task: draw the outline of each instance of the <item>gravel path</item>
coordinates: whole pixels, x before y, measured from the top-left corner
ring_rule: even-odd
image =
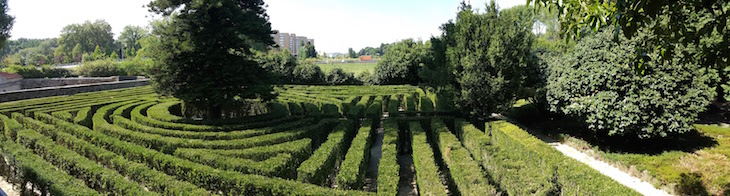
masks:
[[[663,190],[659,190],[649,183],[632,176],[627,173],[622,171],[617,168],[596,159],[567,145],[556,142],[549,143],[551,146],[567,156],[586,164],[592,168],[626,186],[644,195],[656,196],[665,195],[670,195],[669,193]]]
[[[14,186],[6,181],[5,178],[5,177],[0,176],[0,189],[5,192],[7,196],[18,196],[20,195],[19,192],[12,188],[14,187]]]

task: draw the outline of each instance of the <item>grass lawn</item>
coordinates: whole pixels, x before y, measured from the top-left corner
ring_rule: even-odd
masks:
[[[612,163],[618,163],[619,168],[633,175],[652,182],[655,186],[660,185],[674,188],[676,194],[687,195],[730,195],[730,127],[723,127],[712,124],[695,124],[696,132],[689,133],[678,137],[652,140],[643,140],[615,137],[599,137],[584,130],[580,125],[576,125],[576,120],[562,119],[558,117],[547,118],[539,116],[532,105],[523,101],[519,101],[507,115],[528,126],[536,128],[547,134],[562,140],[576,148],[594,151],[597,158]]]
[[[317,64],[322,70],[325,74],[327,74],[332,70],[336,68],[342,68],[345,72],[349,72],[354,74],[356,76],[363,72],[368,72],[372,74],[374,72],[376,65],[376,63],[337,63],[333,64]]]

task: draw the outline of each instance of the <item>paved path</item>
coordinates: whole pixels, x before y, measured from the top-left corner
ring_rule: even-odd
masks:
[[[622,184],[644,195],[654,196],[669,195],[669,193],[663,190],[659,190],[649,183],[632,176],[627,173],[622,171],[617,168],[596,159],[567,145],[556,142],[549,143],[551,146],[567,156],[586,164],[592,168]]]
[[[12,188],[14,187],[14,186],[6,181],[5,178],[6,177],[0,176],[0,189],[5,192],[7,196],[18,196],[20,195],[19,192]]]

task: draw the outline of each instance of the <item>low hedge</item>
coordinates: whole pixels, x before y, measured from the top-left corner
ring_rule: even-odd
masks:
[[[336,105],[327,103],[329,104],[324,104],[322,105],[322,109],[323,117],[328,118],[339,118],[342,116],[339,110],[341,109]]]
[[[349,142],[347,136],[353,127],[353,120],[348,120],[346,121],[341,121],[338,125],[328,137],[326,142],[325,142],[314,152],[312,156],[301,164],[297,170],[297,181],[304,182],[323,186],[331,182],[327,182],[328,177],[334,173],[337,166],[342,160],[347,149],[345,148]]]
[[[398,186],[400,178],[399,175],[400,167],[397,161],[398,149],[397,151],[398,134],[399,130],[395,120],[389,120],[384,122],[384,132],[381,157],[378,166],[378,176],[377,180],[378,184],[377,189],[378,195],[398,195]]]
[[[261,122],[272,126],[267,128],[243,130],[239,131],[221,132],[217,131],[213,132],[183,131],[152,127],[137,123],[121,116],[112,116],[112,118],[114,125],[134,131],[158,135],[187,139],[219,140],[224,140],[241,139],[284,131],[303,126],[312,123],[313,119],[303,119],[296,121],[291,121],[298,118],[285,118],[280,120],[268,122]]]
[[[55,126],[37,126],[37,129],[43,134],[54,139],[57,143],[105,166],[111,168],[128,177],[143,184],[152,191],[167,195],[212,195],[209,192],[185,181],[180,181],[157,170],[152,169],[143,164],[128,160],[124,157],[96,146],[84,140],[78,138],[68,133],[56,129],[56,127],[65,127],[80,126],[78,125],[73,125],[67,122],[61,122],[47,114],[41,113],[36,113],[35,118],[47,121],[56,121],[60,123]],[[27,123],[33,123],[34,119],[26,118]],[[42,122],[39,121],[33,124]]]
[[[71,122],[73,122],[73,118],[74,118],[72,114],[68,111],[59,111],[57,112],[53,112],[52,115],[60,119],[65,120]]]
[[[74,175],[79,179],[83,179],[89,187],[104,193],[118,195],[159,195],[156,193],[147,191],[139,184],[126,178],[115,171],[104,167],[66,148],[57,145],[50,139],[35,131],[26,129],[18,132],[18,142],[28,148],[34,150],[34,152],[68,173]]]
[[[148,109],[147,116],[150,118],[162,121],[168,122],[172,122],[185,123],[186,119],[182,117],[171,114],[169,110],[171,107],[183,104],[179,101],[167,101],[169,102],[164,102],[156,104]]]
[[[40,190],[41,194],[46,195],[58,195],[62,196],[69,195],[102,195],[92,189],[87,187],[84,182],[58,169],[35,154],[30,150],[10,141],[1,141],[0,146],[2,154],[7,160],[8,165],[2,164],[4,168],[10,168],[7,169],[15,172],[9,172],[11,181],[18,181],[25,185],[29,182],[32,184],[34,190]]]
[[[302,108],[300,104],[292,102],[288,102],[287,105],[289,110],[291,114],[291,116],[300,116],[304,115],[304,111]]]
[[[352,119],[359,119],[363,117],[367,108],[370,97],[367,96],[363,96],[354,106],[350,107],[350,108],[347,114],[347,118]]]
[[[297,140],[274,145],[255,147],[243,149],[207,149],[185,148],[177,148],[176,153],[181,150],[181,153],[187,153],[187,151],[201,151],[206,153],[222,155],[222,156],[245,159],[248,159],[256,161],[263,161],[265,160],[283,153],[290,154],[300,162],[307,158],[312,152],[312,139],[307,138]]]
[[[497,191],[493,184],[484,177],[487,176],[480,166],[472,157],[469,151],[463,147],[459,140],[455,135],[451,133],[442,120],[437,118],[431,121],[431,127],[434,135],[438,135],[436,139],[441,158],[444,165],[448,167],[456,189],[456,191],[462,195],[493,195],[497,194]]]
[[[17,121],[6,116],[2,114],[0,114],[0,121],[3,122],[3,128],[4,136],[5,139],[14,141],[16,138],[18,130],[19,131],[23,129],[23,125]]]
[[[409,128],[412,135],[413,162],[416,173],[416,181],[419,195],[447,195],[447,191],[445,187],[441,182],[438,166],[436,165],[435,158],[432,148],[429,144],[426,135],[419,122],[410,122]]]
[[[366,112],[366,117],[371,119],[375,122],[373,123],[379,123],[382,117],[382,97],[378,97],[368,108]]]
[[[81,126],[65,123],[61,120],[51,117],[52,118],[42,120],[61,126],[57,126],[61,131],[70,133],[120,155],[148,165],[159,171],[163,171],[168,174],[183,179],[208,190],[225,195],[371,195],[371,193],[359,191],[346,191],[334,190],[309,184],[276,178],[269,178],[257,175],[243,174],[234,171],[218,170],[211,167],[179,158],[128,142],[122,141],[104,134],[98,131],[93,131]]]
[[[338,184],[338,188],[347,190],[354,189],[361,189],[363,184],[368,165],[370,154],[369,152],[372,145],[372,134],[371,127],[372,121],[366,120],[361,124],[364,126],[359,129],[352,142],[345,156],[345,158],[341,165],[340,170],[336,178]]]
[[[77,124],[88,127],[91,127],[92,125],[92,121],[91,119],[93,115],[92,111],[93,112],[91,107],[84,107],[78,111],[76,116],[73,120],[74,123]]]
[[[210,166],[214,168],[237,171],[246,174],[254,174],[271,177],[279,177],[289,179],[293,179],[293,171],[295,163],[293,158],[290,154],[282,153],[263,161],[256,161],[248,159],[244,159],[224,156],[212,153],[208,153],[205,151],[190,150],[186,151],[176,151],[174,155],[178,157],[187,159],[194,162]]]
[[[458,121],[464,133],[464,145],[477,156],[477,161],[485,167],[492,168],[495,179],[499,179],[506,190],[511,194],[531,193],[530,191],[549,194],[554,193],[572,195],[639,195],[639,194],[580,162],[567,157],[547,144],[528,133],[517,126],[505,121],[488,122],[487,127],[491,127],[492,134],[491,143],[481,142],[489,137],[471,124],[462,121]],[[509,183],[520,183],[515,185]]]
[[[427,96],[422,96],[420,99],[420,110],[423,116],[424,115],[430,115],[434,113],[434,105],[432,100]]]

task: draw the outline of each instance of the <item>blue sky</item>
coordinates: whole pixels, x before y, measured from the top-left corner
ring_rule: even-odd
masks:
[[[460,0],[264,0],[268,5],[268,11],[273,28],[282,32],[293,33],[315,39],[315,47],[321,52],[345,52],[351,47],[357,50],[367,46],[378,46],[382,43],[388,43],[408,38],[428,40],[432,35],[440,35],[439,26],[455,16]],[[152,19],[160,17],[150,14],[143,6],[150,0],[9,0],[10,14],[15,16],[16,20],[11,33],[11,39],[23,38],[43,38],[58,37],[62,28],[68,24],[79,23],[89,20],[105,19],[110,24],[117,37],[125,25],[146,26]],[[525,0],[497,0],[498,5],[503,9],[516,5],[525,4]],[[472,0],[471,3],[478,8],[483,8],[487,0]]]

